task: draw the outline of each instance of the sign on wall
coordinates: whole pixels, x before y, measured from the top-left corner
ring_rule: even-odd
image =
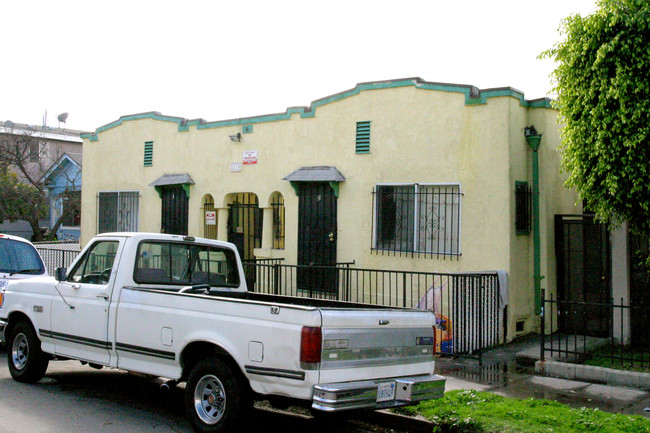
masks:
[[[216,211],[206,211],[205,216],[205,224],[208,225],[216,225]]]
[[[257,164],[257,152],[256,150],[252,150],[250,151],[244,151],[243,154],[243,164],[246,165],[253,165]]]

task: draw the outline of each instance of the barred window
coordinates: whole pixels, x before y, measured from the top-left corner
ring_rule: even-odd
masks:
[[[132,232],[138,230],[139,200],[139,191],[131,192],[100,192],[98,195],[98,233],[113,232]]]
[[[373,193],[375,205],[374,249],[378,251],[413,254],[422,254],[460,256],[460,234],[461,198],[460,185],[456,184],[435,185],[419,184],[402,184],[400,185],[378,185]]]

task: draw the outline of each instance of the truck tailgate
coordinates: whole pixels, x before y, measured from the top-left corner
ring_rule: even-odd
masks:
[[[320,382],[372,379],[404,375],[433,374],[433,337],[434,315],[430,311],[394,309],[326,309],[321,309],[322,319],[323,349],[320,370]]]
[[[384,408],[410,404],[418,401],[442,397],[445,385],[445,378],[433,374],[434,366],[433,356],[434,346],[434,337],[433,333],[434,315],[427,311],[394,309],[352,310],[321,309],[322,321],[323,348],[320,366],[320,380],[314,391],[313,408],[325,411],[334,411],[358,408]]]

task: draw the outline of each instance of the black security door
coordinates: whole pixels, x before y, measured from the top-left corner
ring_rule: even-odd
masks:
[[[337,291],[337,274],[336,270],[337,242],[337,201],[334,191],[328,182],[299,182],[299,189],[298,253],[298,288],[302,290],[333,293]],[[302,266],[313,266],[312,270]]]
[[[188,235],[188,207],[189,199],[182,185],[170,185],[161,187],[162,208],[161,229],[161,233]]]
[[[558,302],[560,332],[573,333],[598,337],[609,337],[611,326],[611,309],[608,305],[611,301],[610,257],[609,234],[605,225],[595,222],[593,216],[587,215],[572,216],[557,215],[555,221],[556,239]]]

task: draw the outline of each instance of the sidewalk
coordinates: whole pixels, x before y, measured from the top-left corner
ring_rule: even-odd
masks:
[[[650,408],[650,390],[549,377],[536,375],[534,366],[535,358],[539,360],[539,341],[536,335],[519,339],[512,343],[484,352],[482,366],[474,359],[442,357],[436,359],[436,372],[447,378],[446,390],[467,389],[491,392],[508,397],[519,398],[541,398],[553,400],[577,408],[585,407],[596,408],[609,412],[639,415],[650,419],[650,411],[645,411],[645,408]],[[526,353],[528,357],[524,358],[521,353]]]

